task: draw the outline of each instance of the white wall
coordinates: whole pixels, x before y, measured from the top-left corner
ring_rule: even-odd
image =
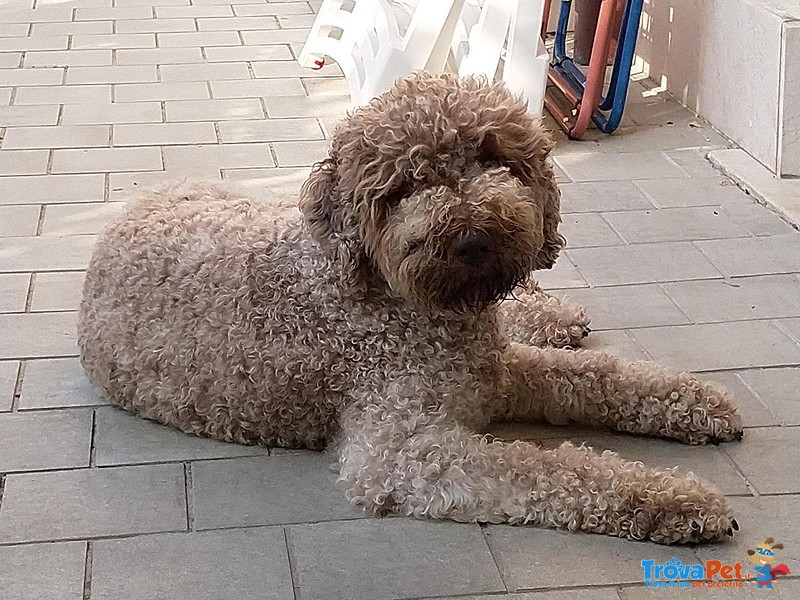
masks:
[[[667,91],[708,120],[771,170],[786,175],[800,175],[800,31],[794,25],[800,23],[786,9],[794,8],[800,14],[800,2],[785,0],[645,0],[637,54],[649,78],[666,85]]]

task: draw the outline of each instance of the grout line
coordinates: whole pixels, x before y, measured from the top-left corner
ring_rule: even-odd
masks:
[[[35,236],[41,236],[45,219],[46,213],[47,204],[41,204],[37,220],[37,223],[35,232]]]
[[[93,541],[87,541],[86,546],[86,551],[84,569],[83,591],[82,596],[82,600],[90,600],[91,594],[92,575],[93,557]]]
[[[4,475],[0,475],[0,507],[2,507],[3,496],[4,494],[5,482],[6,476]]]
[[[92,411],[92,421],[91,428],[90,445],[89,468],[96,467],[96,458],[97,450],[96,446],[97,418],[97,410],[95,407]]]
[[[19,403],[24,376],[25,366],[25,362],[19,360],[19,364],[12,397],[12,412],[19,412]]]
[[[25,313],[31,312],[31,306],[33,297],[34,289],[37,277],[37,272],[31,273],[25,301],[24,310]]]
[[[185,496],[186,518],[187,531],[195,531],[194,512],[193,478],[192,471],[192,466],[191,462],[187,461],[183,463],[184,473],[184,486]]]
[[[504,564],[499,554],[495,552],[491,542],[491,531],[489,531],[487,524],[479,524],[482,538],[484,541],[502,582],[507,592],[513,592],[516,588],[513,577],[510,571],[506,569]]]
[[[294,600],[298,600],[298,589],[299,585],[293,559],[292,545],[289,539],[288,527],[283,527],[284,541],[288,565]]]

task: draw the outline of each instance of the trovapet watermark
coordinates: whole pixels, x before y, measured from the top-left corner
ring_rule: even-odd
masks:
[[[756,550],[747,550],[748,561],[752,566],[737,562],[733,564],[714,559],[686,564],[674,557],[663,563],[650,559],[641,561],[645,586],[651,588],[740,588],[753,583],[760,589],[770,589],[776,577],[789,575],[791,570],[784,564],[775,564],[775,549],[783,549],[783,544],[777,543],[771,537],[756,546]]]

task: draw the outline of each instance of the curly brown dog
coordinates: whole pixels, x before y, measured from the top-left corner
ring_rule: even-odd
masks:
[[[724,392],[691,376],[644,363],[628,363],[601,352],[534,346],[540,343],[571,345],[585,334],[587,321],[581,309],[560,305],[529,282],[532,271],[551,267],[565,241],[559,234],[559,192],[547,157],[552,144],[542,128],[504,87],[470,79],[417,75],[397,83],[393,89],[351,115],[335,132],[329,156],[315,167],[301,194],[301,213],[247,199],[216,185],[188,184],[151,193],[104,233],[90,262],[80,314],[79,335],[84,369],[108,399],[126,409],[192,433],[237,442],[335,450],[350,500],[372,511],[474,522],[537,524],[668,543],[718,540],[738,527],[722,494],[693,476],[684,477],[566,443],[554,450],[531,443],[494,441],[479,433],[493,420],[576,422],[699,444],[741,438],[740,416]],[[517,299],[504,300],[517,287]]]

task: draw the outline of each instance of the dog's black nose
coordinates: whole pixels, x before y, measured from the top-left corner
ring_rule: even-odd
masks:
[[[453,243],[451,248],[453,256],[458,260],[470,266],[478,266],[486,262],[491,255],[492,251],[492,246],[490,237],[485,232],[474,232],[459,236]]]

